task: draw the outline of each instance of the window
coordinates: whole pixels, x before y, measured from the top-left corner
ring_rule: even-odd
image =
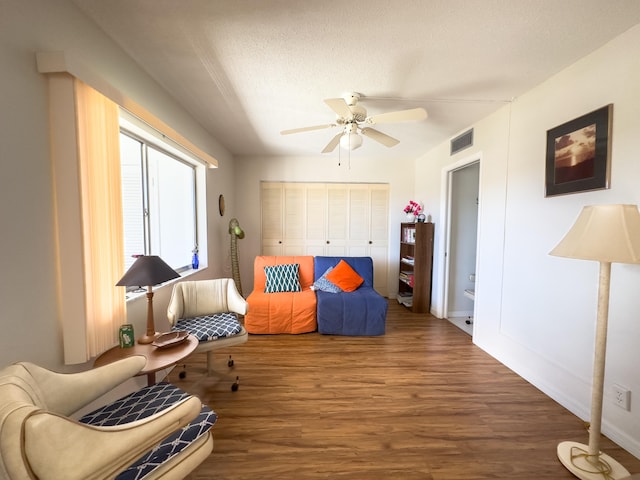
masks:
[[[178,272],[187,270],[191,267],[192,252],[197,246],[198,235],[196,190],[197,168],[195,164],[173,152],[170,146],[159,145],[157,140],[152,137],[146,138],[138,132],[133,132],[121,127],[120,138],[124,236],[124,260],[125,270],[129,268],[134,261],[136,255],[157,255]]]
[[[200,264],[206,266],[207,255],[206,222],[206,167],[217,168],[216,159],[82,65],[66,52],[41,52],[37,55],[38,71],[48,75],[51,152],[53,163],[58,305],[57,318],[61,326],[65,365],[83,363],[112,347],[117,341],[117,327],[128,320],[124,295],[116,283],[124,272],[124,250],[122,177],[121,170],[120,132],[123,128],[130,133],[129,138],[138,140],[138,151],[134,156],[140,160],[138,170],[124,183],[133,185],[138,177],[138,192],[145,192],[149,181],[148,168],[155,169],[153,184],[157,185],[157,239],[153,238],[153,219],[147,219],[145,206],[154,204],[141,193],[130,207],[127,202],[126,209],[129,214],[142,204],[142,229],[132,229],[143,237],[141,244],[146,250],[138,253],[159,253],[173,257],[174,250],[179,252],[179,261],[170,260],[176,265],[189,265],[189,257],[196,238],[199,244]],[[181,178],[171,178],[170,189],[181,192],[180,199],[190,198],[187,208],[165,195],[166,178],[174,174],[171,168],[163,166],[165,160],[155,159],[159,166],[149,166],[148,158],[153,157],[143,144],[170,158],[172,163],[182,163],[177,169],[181,172],[191,172],[189,185]],[[163,223],[176,222],[175,218],[164,219],[173,208],[174,216],[189,223],[189,228],[174,225],[176,230],[165,240]],[[189,245],[187,252],[171,243],[177,237],[180,244]],[[90,86],[92,82],[101,85],[99,92]],[[127,255],[127,265],[133,260]]]

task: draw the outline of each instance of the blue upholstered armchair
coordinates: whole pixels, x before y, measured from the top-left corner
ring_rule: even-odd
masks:
[[[330,267],[336,267],[342,259],[364,280],[356,290],[350,292],[340,291],[336,293],[316,289],[317,301],[317,320],[319,333],[325,334],[363,336],[384,335],[388,301],[373,289],[373,260],[369,257],[337,257],[315,256],[314,261],[314,278],[317,282]]]

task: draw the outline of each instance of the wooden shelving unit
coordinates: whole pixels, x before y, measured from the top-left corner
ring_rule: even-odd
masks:
[[[430,312],[433,254],[434,224],[429,222],[402,223],[400,234],[400,262],[398,286],[398,301],[415,313],[426,313]]]

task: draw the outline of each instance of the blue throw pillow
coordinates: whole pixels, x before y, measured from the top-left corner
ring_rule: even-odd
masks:
[[[342,289],[336,285],[326,278],[326,275],[333,270],[333,267],[329,267],[320,278],[315,281],[312,287],[313,290],[318,290],[331,293],[338,293],[342,292]]]
[[[266,278],[265,293],[292,292],[297,292],[301,291],[301,286],[299,280],[299,264],[283,264],[285,265],[268,266],[264,267]]]

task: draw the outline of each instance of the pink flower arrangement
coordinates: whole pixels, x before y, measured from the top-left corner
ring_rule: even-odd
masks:
[[[417,202],[411,200],[407,206],[404,209],[405,214],[417,216],[418,215],[423,211],[423,206]]]

